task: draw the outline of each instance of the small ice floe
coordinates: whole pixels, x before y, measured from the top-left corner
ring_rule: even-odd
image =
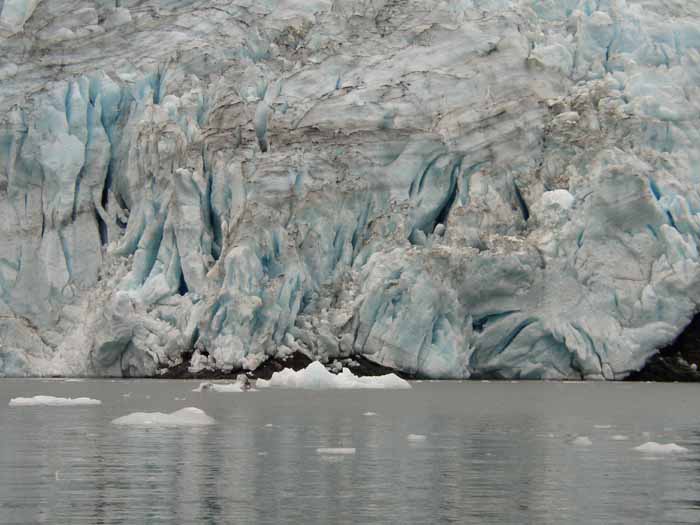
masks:
[[[177,401],[184,401],[187,399],[183,397],[184,398],[175,397],[174,400]]]
[[[591,446],[592,442],[589,437],[585,436],[577,436],[572,442],[573,445],[580,446]]]
[[[54,407],[81,406],[90,406],[101,405],[101,401],[85,397],[73,398],[65,398],[49,396],[38,395],[36,396],[27,398],[23,397],[14,398],[10,400],[9,405],[11,407],[51,406]]]
[[[80,378],[68,378],[63,381],[67,382],[84,382],[84,379]]]
[[[217,422],[200,409],[193,407],[187,407],[168,414],[157,412],[146,413],[144,412],[136,412],[113,420],[112,423],[116,425],[145,426],[170,427],[183,427],[202,426],[215,424]]]
[[[196,388],[191,391],[196,392],[205,392],[210,391],[223,393],[242,392],[243,388],[238,383],[220,384],[207,382],[203,382]]]
[[[362,414],[365,416],[369,416],[367,417],[375,416],[378,414],[375,412],[369,411]]]
[[[222,393],[232,393],[252,390],[252,386],[248,377],[244,374],[240,374],[234,383],[221,383],[203,382],[192,392],[201,392],[210,391]]]
[[[662,444],[655,442],[647,442],[632,449],[647,454],[652,454],[656,455],[667,454],[683,453],[688,451],[688,449],[674,443]]]
[[[264,451],[262,451],[257,453],[258,456],[266,456],[268,453]]]
[[[322,363],[316,361],[311,363],[304,369],[297,371],[290,369],[284,369],[273,374],[270,380],[257,380],[256,387],[261,388],[275,387],[319,390],[324,389],[411,389],[410,384],[394,374],[372,377],[357,377],[346,367],[338,375],[330,373]]]
[[[263,426],[266,428],[274,428],[275,426],[274,424],[268,423]]]
[[[405,438],[410,442],[422,442],[427,440],[427,436],[418,434],[410,434]]]
[[[124,393],[123,392],[122,397],[127,398],[131,397],[132,393],[130,392],[126,393]]]
[[[356,453],[356,448],[327,448],[321,447],[323,448],[317,448],[316,451],[318,454],[337,455],[351,455]]]
[[[594,425],[595,430],[596,429],[611,429],[612,427],[612,425],[606,424],[607,425],[601,424],[598,424]]]
[[[628,436],[623,435],[619,434],[615,434],[617,435],[613,435],[610,439],[614,441],[626,441],[629,439]]]

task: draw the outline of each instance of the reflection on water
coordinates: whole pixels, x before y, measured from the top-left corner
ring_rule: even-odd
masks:
[[[169,381],[87,381],[80,382],[0,380],[0,523],[130,523],[187,522],[210,523],[669,523],[700,523],[700,410],[695,402],[699,388],[689,385],[516,383],[419,383],[409,392],[324,392],[270,391],[250,393],[191,393],[193,383]],[[146,429],[112,426],[110,420],[134,411],[172,411],[185,406],[197,406],[219,421],[215,426],[185,429]],[[71,396],[82,395],[102,399],[103,406],[78,408],[7,408],[10,397],[39,394]],[[646,456],[631,449],[644,441],[675,442],[689,449],[689,453],[664,458]],[[318,454],[318,447],[356,448],[355,454],[339,455]],[[589,436],[591,446],[574,446],[575,437]],[[616,433],[630,436],[629,442],[611,440]],[[409,441],[408,434],[426,435],[425,441]]]

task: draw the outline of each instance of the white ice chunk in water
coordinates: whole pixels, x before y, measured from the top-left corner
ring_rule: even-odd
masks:
[[[365,416],[369,416],[367,417],[378,415],[376,414],[378,413],[369,411],[362,414]]]
[[[592,445],[592,441],[586,436],[579,436],[573,440],[571,444],[578,446],[590,446]]]
[[[678,445],[674,443],[662,444],[655,442],[647,442],[639,446],[635,447],[634,446],[634,450],[644,453],[649,454],[670,454],[687,452],[689,450],[686,448]]]
[[[225,393],[236,392],[240,392],[252,390],[250,381],[245,374],[239,374],[234,383],[220,383],[204,382],[200,383],[199,387],[193,390],[195,392],[211,391]]]
[[[203,382],[196,388],[191,391],[196,392],[200,392],[211,391],[223,393],[240,392],[244,391],[241,385],[239,383],[221,384],[207,382]]]
[[[310,364],[304,369],[297,371],[286,369],[273,373],[270,380],[258,379],[256,385],[260,388],[274,387],[287,388],[312,389],[316,390],[327,389],[411,389],[410,383],[393,374],[374,377],[357,377],[349,369],[345,368],[337,375],[328,371],[322,363],[315,361]]]
[[[56,407],[75,406],[90,406],[101,405],[101,401],[85,397],[73,398],[65,398],[40,395],[28,398],[22,397],[12,398],[9,403],[10,407],[50,406]]]
[[[608,429],[612,428],[612,425],[606,424],[598,424],[594,425],[594,428],[599,429]]]
[[[629,439],[627,436],[619,434],[618,434],[611,436],[611,440],[616,441],[625,441]]]
[[[344,455],[350,455],[355,454],[356,450],[355,448],[317,448],[316,450],[318,454]]]
[[[145,413],[147,412],[136,412],[113,420],[112,423],[118,425],[145,426],[178,427],[202,426],[215,424],[217,422],[200,409],[193,407],[187,407],[168,414],[157,412]]]
[[[406,439],[409,441],[414,442],[420,442],[428,440],[426,439],[428,438],[424,435],[414,434],[409,434]]]

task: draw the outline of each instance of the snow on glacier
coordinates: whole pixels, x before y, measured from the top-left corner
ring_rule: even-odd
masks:
[[[334,374],[328,371],[322,363],[316,361],[311,363],[304,369],[298,371],[288,368],[273,373],[270,380],[258,379],[255,385],[259,388],[292,388],[316,390],[333,389],[411,389],[411,384],[394,374],[371,377],[357,377],[349,369],[345,368],[338,374]]]
[[[115,419],[111,422],[116,425],[144,427],[192,427],[212,425],[217,422],[202,410],[195,407],[187,407],[170,413],[152,412],[136,412]]]
[[[432,378],[622,378],[679,334],[698,309],[700,217],[700,97],[698,11],[682,2],[620,0],[613,2],[507,0],[423,2],[268,2],[249,9],[215,9],[190,2],[162,3],[157,14],[123,1],[118,8],[86,0],[66,4],[25,0],[4,0],[0,8],[0,375],[151,376],[188,358],[191,371],[253,369],[268,359],[298,352],[328,362],[362,356],[379,364]]]
[[[68,398],[40,395],[31,397],[22,397],[12,398],[9,403],[9,407],[24,407],[45,406],[56,407],[79,406],[91,406],[102,405],[100,400],[84,397],[72,398]]]

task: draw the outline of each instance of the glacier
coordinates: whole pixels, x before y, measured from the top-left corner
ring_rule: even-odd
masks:
[[[179,365],[233,373],[299,352],[326,363],[360,356],[395,370],[431,378],[621,379],[641,367],[658,349],[673,340],[698,312],[700,216],[700,2],[691,0],[69,0],[0,0],[0,376],[153,376]]]

